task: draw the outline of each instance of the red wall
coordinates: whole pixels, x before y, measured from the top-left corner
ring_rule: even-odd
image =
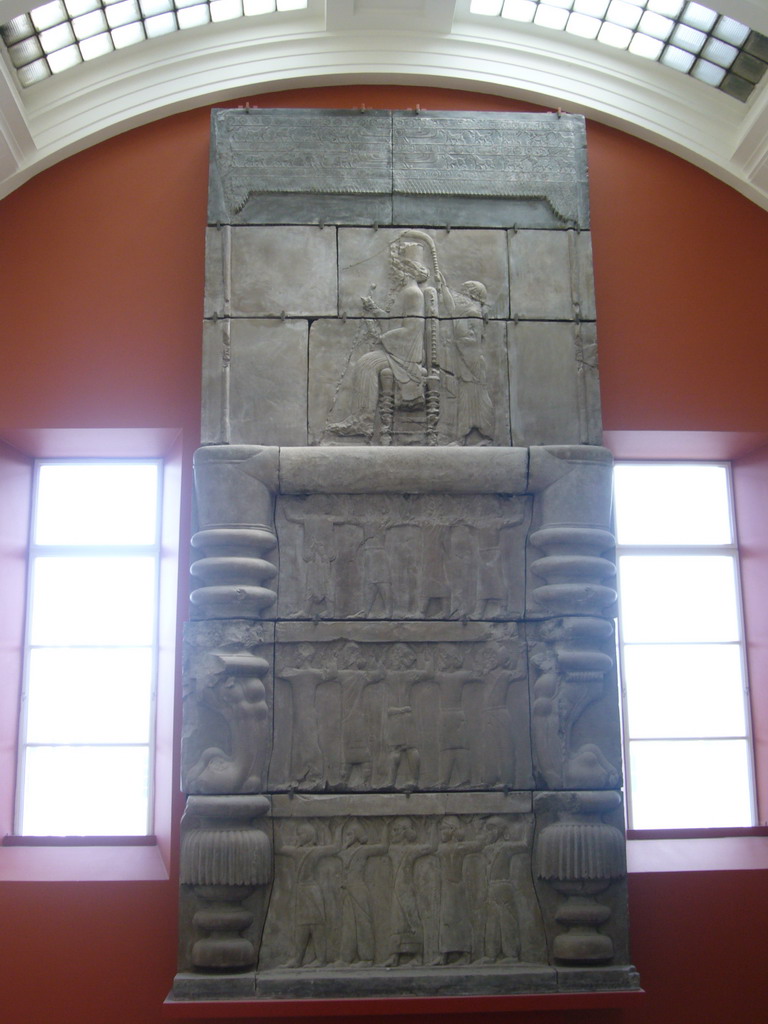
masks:
[[[187,459],[196,445],[199,412],[200,346],[208,137],[208,108],[175,116],[114,138],[47,170],[0,203],[0,263],[3,267],[3,361],[0,376],[0,439],[20,428],[144,427],[181,429]],[[765,355],[765,286],[768,281],[768,215],[726,186],[668,153],[599,124],[588,125],[604,425],[613,431],[735,431],[768,434],[768,360]],[[166,881],[75,884],[30,882],[0,884],[2,1018],[10,1024],[156,1024],[175,969],[175,883]],[[764,927],[768,914],[765,871],[638,874],[630,877],[633,953],[649,995],[635,1008],[605,1011],[522,1014],[514,1020],[610,1024],[718,1024],[722,1021],[758,1021],[766,1000]],[[254,98],[261,106],[372,107],[443,109],[534,109],[497,97],[413,87],[353,86],[281,93]],[[751,517],[753,551],[768,549],[762,517]],[[754,455],[748,465],[765,487],[765,459]]]

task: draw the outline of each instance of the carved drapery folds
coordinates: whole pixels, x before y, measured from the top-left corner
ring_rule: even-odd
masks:
[[[198,529],[193,539],[191,619],[186,628],[183,776],[188,805],[183,827],[180,962],[174,998],[282,998],[315,996],[497,993],[634,987],[627,951],[619,737],[612,621],[616,597],[610,528],[610,456],[600,445],[600,427],[582,122],[556,116],[228,111],[214,113],[204,352],[203,437],[195,465]]]

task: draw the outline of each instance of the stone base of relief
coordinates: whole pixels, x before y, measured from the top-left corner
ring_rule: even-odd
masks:
[[[636,989],[628,953],[620,746],[612,617],[615,613],[610,454],[602,448],[583,120],[560,115],[227,110],[214,112],[203,350],[203,444],[194,461],[198,527],[193,542],[191,612],[185,635],[183,782],[188,801],[182,825],[179,971],[172,994],[178,1000],[467,995]]]

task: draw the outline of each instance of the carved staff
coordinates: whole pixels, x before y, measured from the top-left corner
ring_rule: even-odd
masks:
[[[436,246],[432,237],[425,232],[417,230],[406,230],[401,237],[414,238],[422,243],[429,249],[435,286],[428,286],[423,289],[425,301],[425,347],[424,354],[426,375],[425,390],[426,422],[426,438],[428,446],[436,446],[438,442],[437,428],[440,412],[440,398],[438,364],[439,314],[438,292],[441,290],[442,278],[439,268]]]

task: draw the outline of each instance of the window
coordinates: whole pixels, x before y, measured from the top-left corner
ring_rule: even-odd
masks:
[[[160,565],[160,517],[161,463],[157,460],[39,460],[35,462],[20,738],[16,832],[21,835],[95,836],[146,835],[151,831],[151,766],[157,651],[158,580]]]
[[[642,829],[736,827],[755,824],[751,750],[738,563],[728,464],[706,463],[618,463],[615,472],[615,504],[620,600],[620,647],[630,828]]]

